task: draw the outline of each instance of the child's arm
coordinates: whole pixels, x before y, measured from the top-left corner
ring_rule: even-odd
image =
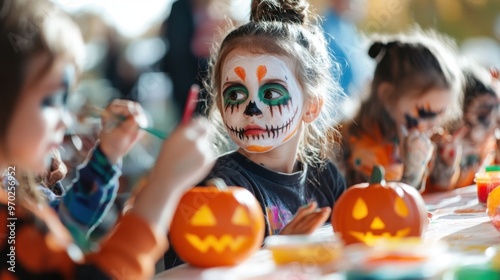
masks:
[[[110,115],[103,116],[103,128],[99,143],[92,151],[88,161],[77,170],[77,176],[73,181],[71,186],[63,197],[58,208],[58,213],[62,222],[69,229],[79,246],[86,249],[89,244],[88,239],[89,235],[100,223],[114,202],[118,188],[118,181],[121,171],[119,166],[122,158],[143,135],[138,127],[146,122],[146,118],[140,104],[124,100],[115,100],[106,108]],[[118,115],[126,118],[123,122],[114,124],[114,128],[109,126],[109,116]]]
[[[154,273],[154,265],[168,247],[167,238],[167,230],[176,206],[184,192],[206,176],[213,164],[213,156],[209,148],[209,142],[206,138],[208,125],[206,122],[194,121],[176,130],[165,142],[153,170],[150,182],[139,192],[136,202],[130,211],[121,218],[117,225],[108,235],[96,252],[83,256],[77,247],[69,244],[67,233],[51,211],[38,211],[36,207],[29,203],[30,210],[22,206],[22,202],[16,201],[15,210],[16,222],[9,221],[8,200],[7,193],[0,189],[0,248],[4,249],[7,255],[10,246],[15,246],[15,271],[12,279],[23,278],[94,279],[150,279]],[[15,245],[9,241],[9,223],[15,224]],[[7,262],[2,273],[6,274]]]
[[[68,228],[76,242],[82,249],[88,249],[90,244],[88,239],[91,232],[99,225],[115,199],[118,187],[118,179],[121,174],[120,168],[116,165],[111,165],[104,154],[97,145],[92,151],[91,156],[87,162],[78,168],[76,177],[73,181],[70,187],[62,198],[57,208],[58,214],[63,224]]]
[[[158,233],[166,235],[168,226],[177,206],[177,202],[186,190],[195,186],[206,176],[211,169],[214,163],[211,148],[211,143],[207,138],[209,125],[206,120],[200,119],[195,121],[190,121],[188,125],[184,124],[171,134],[165,142],[153,169],[151,171],[147,185],[139,191],[135,198],[134,204],[128,213],[132,213],[142,217],[147,220]]]

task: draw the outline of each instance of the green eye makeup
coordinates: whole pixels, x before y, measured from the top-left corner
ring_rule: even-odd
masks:
[[[263,85],[259,89],[259,99],[265,104],[269,106],[271,111],[271,115],[274,115],[273,108],[277,108],[281,114],[283,106],[288,106],[291,102],[291,98],[290,94],[286,88],[282,85],[277,83],[271,83]]]
[[[233,113],[234,109],[235,108],[239,108],[239,106],[247,100],[249,95],[248,91],[244,86],[240,85],[233,85],[235,86],[231,86],[224,90],[223,94],[225,111],[226,110],[231,107],[231,113]]]
[[[271,84],[266,84],[260,87],[259,92],[259,99],[267,105],[272,106],[286,105],[291,99],[290,95],[286,88],[280,84],[274,83],[269,83]]]

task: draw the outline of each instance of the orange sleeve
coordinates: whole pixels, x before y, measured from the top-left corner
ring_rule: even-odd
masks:
[[[106,273],[116,279],[145,279],[153,276],[155,264],[166,251],[168,246],[166,236],[157,236],[143,219],[131,213],[127,213],[121,219],[119,223],[104,242],[102,242],[99,252],[92,254],[87,257],[87,262],[94,263]]]
[[[26,208],[17,204],[18,199],[7,201],[7,195],[4,191],[0,191],[0,247],[2,263],[0,266],[0,279],[15,279],[52,278],[72,279],[75,271],[75,265],[79,262],[83,260],[81,253],[73,255],[74,259],[70,258],[70,254],[75,248],[77,253],[81,251],[79,249],[71,246],[71,237],[66,229],[62,225],[57,218],[56,214],[50,209],[46,212],[42,207],[35,215]]]
[[[32,279],[36,278],[59,279],[84,279],[89,277],[93,279],[147,279],[153,276],[155,263],[166,250],[168,245],[166,236],[157,236],[146,222],[136,215],[129,213],[123,216],[118,224],[101,244],[100,250],[84,257],[78,247],[72,243],[71,235],[59,220],[55,212],[49,207],[34,207],[30,205],[15,205],[15,215],[11,215],[8,207],[7,192],[0,190],[0,250],[2,263],[0,265],[0,279]],[[11,265],[8,263],[12,259]]]

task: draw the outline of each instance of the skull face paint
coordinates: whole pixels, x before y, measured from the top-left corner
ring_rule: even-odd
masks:
[[[302,119],[303,103],[303,96],[298,83],[293,74],[293,64],[287,58],[258,54],[253,54],[239,50],[235,50],[228,55],[226,63],[222,67],[221,83],[222,87],[221,110],[224,123],[231,138],[238,146],[249,152],[267,152],[283,144],[296,135]]]

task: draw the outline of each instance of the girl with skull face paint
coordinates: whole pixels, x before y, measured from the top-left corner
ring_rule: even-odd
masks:
[[[329,68],[331,64],[321,30],[309,21],[308,5],[305,1],[277,0],[264,0],[252,2],[251,21],[229,33],[224,39],[211,61],[209,86],[213,102],[209,113],[210,119],[216,123],[223,134],[227,133],[238,149],[221,156],[208,178],[219,177],[225,180],[228,185],[237,185],[249,189],[262,205],[267,223],[266,235],[310,233],[325,222],[335,201],[345,189],[345,182],[331,163],[327,162],[326,154],[332,144],[323,136],[331,122],[332,98],[341,91],[339,85],[330,78]]]
[[[451,42],[435,32],[425,32],[419,29],[415,29],[408,33],[384,36],[376,39],[369,49],[369,55],[377,61],[370,92],[362,102],[354,118],[344,123],[341,129],[343,140],[342,150],[333,156],[345,174],[348,185],[367,182],[374,165],[382,165],[386,171],[386,181],[401,181],[423,191],[429,172],[429,163],[432,157],[434,147],[430,139],[433,132],[445,120],[459,114],[459,95],[460,75],[456,61],[455,49]]]
[[[313,232],[329,218],[330,208],[345,189],[345,181],[334,166],[328,161],[326,156],[331,144],[324,136],[331,124],[331,115],[333,111],[331,99],[341,91],[337,83],[330,78],[331,61],[328,56],[325,41],[320,29],[308,21],[308,2],[293,0],[261,0],[252,2],[251,22],[233,30],[226,36],[212,57],[209,72],[210,80],[206,86],[211,96],[210,118],[217,126],[220,140],[226,139],[228,135],[238,148],[219,157],[214,168],[206,180],[216,177],[223,179],[228,186],[241,186],[251,191],[262,206],[266,222],[266,235],[279,234],[304,234]],[[171,250],[165,257],[166,269],[179,262]]]
[[[441,191],[470,185],[474,183],[474,174],[495,162],[496,142],[495,132],[499,124],[499,82],[493,69],[490,73],[485,69],[471,61],[464,61],[462,68],[465,80],[462,92],[463,96],[463,102],[462,111],[464,116],[460,119],[451,121],[445,125],[443,132],[432,136],[437,147],[433,170],[427,184],[429,191]],[[460,171],[451,176],[451,172],[447,172],[453,166]]]

